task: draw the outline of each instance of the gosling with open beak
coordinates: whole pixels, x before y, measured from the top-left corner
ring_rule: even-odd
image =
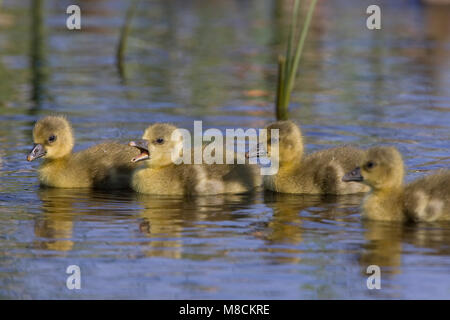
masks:
[[[140,140],[136,141],[133,141],[129,142],[129,146],[135,147],[136,148],[140,150],[141,152],[140,154],[132,159],[131,158],[131,162],[137,162],[149,159],[150,157],[148,145],[149,142],[146,140]]]

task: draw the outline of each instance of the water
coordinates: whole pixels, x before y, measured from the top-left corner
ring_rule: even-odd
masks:
[[[115,48],[128,4],[124,1],[78,1],[82,10],[82,31],[68,31],[65,27],[67,1],[45,0],[31,2],[23,0],[3,0],[0,15],[0,298],[69,298],[205,299],[250,298],[263,299],[334,298],[450,298],[450,223],[407,225],[362,222],[360,215],[361,196],[329,197],[279,195],[260,192],[250,195],[230,195],[187,199],[144,196],[121,192],[107,193],[82,190],[57,190],[38,188],[36,169],[39,161],[29,163],[24,159],[31,146],[31,130],[36,118],[57,112],[66,114],[74,124],[77,151],[109,138],[125,142],[139,137],[150,122],[165,121],[192,129],[194,119],[203,121],[204,128],[262,127],[274,118],[273,105],[276,75],[276,56],[283,50],[289,8],[284,1],[267,0],[229,1],[143,1],[132,23],[124,69],[120,74],[115,64]],[[418,1],[379,1],[382,8],[382,31],[370,31],[365,28],[366,10],[371,1],[337,1],[319,2],[308,40],[292,102],[291,117],[302,125],[309,152],[345,143],[366,146],[378,144],[396,145],[403,154],[408,168],[408,181],[435,169],[450,167],[450,8],[422,6]],[[67,290],[65,269],[72,264],[81,266],[82,290]],[[373,264],[382,267],[381,290],[368,290],[366,268]]]

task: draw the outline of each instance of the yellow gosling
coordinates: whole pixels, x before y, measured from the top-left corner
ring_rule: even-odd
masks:
[[[59,116],[48,116],[39,120],[34,126],[33,133],[34,146],[27,158],[28,162],[40,158],[44,159],[39,169],[39,180],[41,185],[62,188],[86,188],[90,187],[106,189],[130,188],[131,174],[136,165],[129,161],[130,157],[136,156],[140,153],[134,148],[114,142],[99,144],[79,152],[73,153],[74,139],[72,127],[65,117]]]
[[[343,183],[341,179],[347,171],[352,169],[361,161],[364,151],[353,147],[347,146],[333,148],[316,152],[308,155],[304,155],[304,147],[302,134],[300,129],[293,121],[277,121],[267,126],[267,155],[271,157],[272,161],[277,161],[279,166],[278,174],[264,176],[263,181],[265,189],[277,192],[297,194],[350,194],[363,192],[367,192],[369,188],[363,185],[355,183]],[[272,152],[271,139],[271,129],[279,129],[279,134],[278,147],[279,151],[277,157],[275,152]]]
[[[141,152],[139,156],[132,158],[134,162],[143,161],[143,166],[134,172],[132,180],[132,188],[139,193],[167,195],[187,195],[191,194],[202,195],[249,192],[261,184],[258,165],[238,164],[175,164],[172,160],[172,152],[180,141],[171,141],[172,134],[176,127],[169,124],[162,123],[149,126],[142,137],[143,141],[130,142],[131,146],[138,148]]]
[[[344,176],[343,181],[357,181],[370,187],[371,191],[363,201],[363,217],[373,220],[402,221],[410,220],[415,221],[425,221],[450,220],[450,170],[441,170],[431,175],[418,179],[407,185],[403,185],[404,173],[404,164],[401,154],[395,147],[382,147],[368,148],[365,157],[358,167]]]

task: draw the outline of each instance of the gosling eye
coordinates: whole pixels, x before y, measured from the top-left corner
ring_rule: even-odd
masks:
[[[55,135],[51,135],[48,139],[49,142],[52,143],[56,141],[57,137]]]
[[[368,169],[372,169],[375,165],[375,163],[371,161],[370,161],[366,163],[366,168]]]
[[[162,138],[158,138],[157,140],[156,138],[156,143],[159,144],[163,144],[164,143],[164,139]]]

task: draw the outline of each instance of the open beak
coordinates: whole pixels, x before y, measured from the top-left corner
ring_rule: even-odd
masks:
[[[349,172],[343,176],[342,181],[346,182],[357,181],[355,182],[360,182],[364,180],[362,174],[361,176],[361,171],[360,167],[358,167],[353,170]]]
[[[43,157],[46,153],[44,146],[40,144],[35,144],[33,148],[27,157],[27,161],[31,162],[32,161],[41,157]]]
[[[132,159],[130,160],[133,162],[137,162],[149,159],[150,157],[150,155],[148,149],[148,141],[146,140],[140,140],[138,141],[133,141],[129,142],[129,146],[135,147],[136,148],[140,150],[141,152],[140,154]]]

